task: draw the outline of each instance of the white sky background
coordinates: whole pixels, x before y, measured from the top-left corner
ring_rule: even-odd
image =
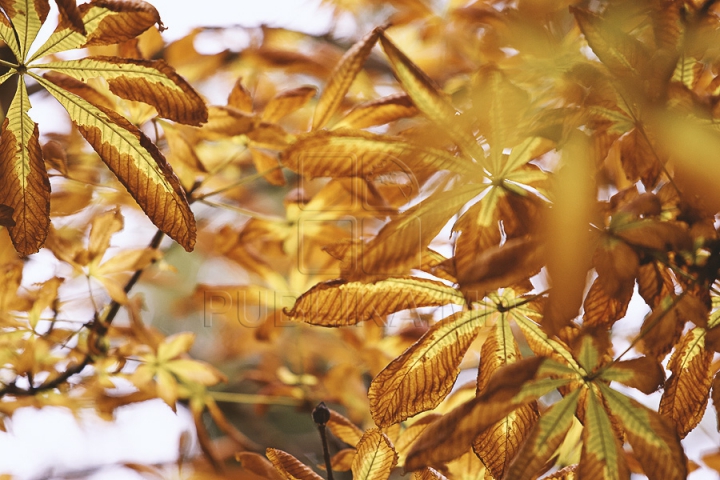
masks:
[[[47,478],[52,470],[57,474],[87,471],[108,465],[84,478],[119,480],[143,478],[134,472],[113,466],[127,461],[144,464],[170,462],[177,458],[179,437],[185,431],[192,432],[194,428],[189,414],[179,408],[177,415],[159,400],[119,409],[115,423],[104,422],[88,414],[77,420],[64,409],[48,408],[39,411],[28,409],[20,410],[8,424],[10,434],[0,433],[0,473],[9,473],[21,479]],[[320,0],[147,0],[157,8],[167,29],[162,35],[169,41],[179,39],[198,26],[236,26],[254,27],[263,24],[300,30],[316,34],[327,32],[331,25],[331,12],[319,10]],[[688,455],[695,460],[717,446],[714,414],[711,409],[700,425],[687,439]],[[627,321],[617,322],[618,330],[634,331],[635,323],[629,328],[628,322],[636,322],[645,315],[644,304],[628,311]],[[691,474],[691,480],[715,479],[719,477],[706,470]],[[41,124],[48,124],[46,105],[34,112]],[[647,402],[656,405],[660,398],[657,394]],[[53,30],[48,24],[47,35]]]

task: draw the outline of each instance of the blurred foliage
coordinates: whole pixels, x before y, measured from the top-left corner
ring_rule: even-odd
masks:
[[[515,1],[325,0],[341,30],[316,36],[274,27],[198,28],[182,39],[166,44],[158,12],[149,3],[94,0],[84,6],[59,0],[60,23],[40,64],[21,34],[45,19],[47,1],[1,1],[0,35],[8,45],[0,63],[7,70],[1,94],[7,117],[2,127],[0,213],[1,420],[3,428],[19,407],[62,406],[74,412],[90,408],[109,421],[118,407],[157,398],[193,414],[200,455],[191,455],[193,439],[181,438],[177,465],[126,465],[148,477],[318,479],[328,475],[318,430],[328,429],[330,467],[342,478],[386,479],[406,471],[418,478],[625,478],[640,472],[652,479],[684,478],[696,468],[718,469],[718,451],[688,461],[686,437],[720,399],[719,242],[716,217],[720,209],[719,189],[720,9],[712,0]],[[29,102],[46,98],[42,86],[69,111],[65,131],[41,134],[27,114]],[[329,420],[314,425],[310,413],[320,401],[329,405]],[[246,39],[241,50],[224,48],[227,34]],[[477,370],[477,381],[456,386],[459,372]],[[61,50],[85,48],[80,60],[62,60]],[[199,40],[217,41],[216,53],[198,52]],[[629,307],[631,301],[645,305],[646,317]],[[166,233],[192,254],[162,239]]]

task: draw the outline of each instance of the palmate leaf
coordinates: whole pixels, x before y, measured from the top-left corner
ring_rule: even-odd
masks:
[[[606,401],[611,413],[617,417],[623,425],[627,439],[644,471],[650,480],[673,479],[684,479],[687,475],[687,460],[678,436],[659,414],[642,405],[638,402],[615,391],[603,383],[598,382],[597,385]]]
[[[454,314],[433,325],[417,342],[389,364],[371,383],[368,393],[371,413],[376,424],[382,428],[404,420],[416,414],[436,407],[450,392],[460,370],[460,364],[465,353],[483,325],[485,317],[494,311],[472,310]]]
[[[59,101],[68,112],[73,123],[136,200],[151,220],[163,231],[189,251],[194,247],[196,230],[194,217],[190,209],[184,192],[177,178],[156,146],[136,127],[114,112],[93,105],[81,98],[59,87],[48,77],[42,77],[29,73],[36,80],[54,97]]]
[[[96,101],[102,97],[93,94],[93,89],[77,81],[100,76],[106,78],[112,91],[125,98],[145,102],[155,107],[160,115],[178,122],[199,125],[207,120],[207,110],[202,98],[165,62],[104,57],[36,64],[32,62],[41,56],[87,45],[103,45],[121,42],[134,37],[160,21],[157,11],[145,2],[121,2],[114,0],[96,0],[78,7],[71,0],[58,1],[61,19],[55,34],[27,61],[30,48],[49,11],[49,0],[1,0],[0,5],[4,14],[0,16],[0,36],[9,45],[18,65],[0,78],[0,84],[12,75],[19,75],[19,85],[12,108],[7,112],[7,126],[3,128],[3,174],[0,189],[6,205],[13,209],[12,239],[17,251],[26,255],[38,250],[47,234],[49,188],[39,147],[37,129],[26,114],[30,107],[24,77],[31,76],[66,108],[78,129],[109,166],[155,224],[189,251],[193,249],[195,238],[195,221],[182,187],[157,147],[134,125]],[[36,71],[53,69],[75,79],[49,72],[43,78]]]
[[[579,467],[581,478],[616,480],[629,479],[630,473],[621,444],[614,432],[613,427],[601,399],[594,388],[590,388],[587,395],[583,434],[583,446],[582,455]]]
[[[50,185],[42,156],[37,125],[31,120],[27,113],[30,108],[29,96],[24,82],[20,81],[17,86],[17,90],[2,126],[0,137],[0,197],[0,203],[13,209],[12,219],[15,225],[9,228],[10,235],[17,251],[22,255],[28,255],[37,251],[44,242],[49,229],[50,193]]]

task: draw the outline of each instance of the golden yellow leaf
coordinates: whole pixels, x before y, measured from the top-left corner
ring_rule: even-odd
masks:
[[[253,110],[253,102],[252,97],[242,83],[242,78],[238,78],[235,83],[228,97],[227,105],[243,112],[252,114]]]
[[[368,393],[371,413],[376,424],[381,427],[386,427],[404,420],[419,413],[436,407],[450,392],[460,370],[460,363],[473,340],[484,323],[484,318],[493,311],[471,310],[456,313],[436,323],[413,345],[393,361],[372,381]]]
[[[703,328],[696,327],[685,334],[675,349],[668,363],[668,369],[673,373],[665,384],[658,411],[662,415],[672,421],[680,438],[684,438],[699,423],[703,416],[708,402],[712,380],[711,365],[714,353],[705,349],[705,332]]]
[[[439,306],[452,303],[463,304],[465,299],[454,289],[439,282],[411,277],[398,277],[367,284],[360,282],[347,282],[340,279],[318,284],[298,298],[293,308],[286,312],[287,316],[315,325],[333,327],[346,326],[370,320],[382,322],[385,316],[398,311],[425,306]]]
[[[256,170],[260,173],[265,172],[264,177],[271,185],[282,186],[286,184],[285,178],[283,174],[281,166],[276,156],[268,154],[261,150],[254,148],[249,148]]]
[[[474,136],[457,117],[455,108],[440,92],[432,80],[409,59],[383,32],[380,37],[383,49],[390,60],[393,70],[416,107],[430,119],[436,126],[444,131],[460,148],[466,155],[472,158],[477,162],[483,162],[486,155],[476,141]]]
[[[490,381],[484,393],[461,404],[439,419],[431,423],[420,435],[407,456],[404,468],[409,472],[431,465],[437,465],[456,458],[467,452],[475,438],[486,429],[495,424],[524,403],[517,403],[512,399],[522,390],[523,384],[533,378],[543,361],[538,356],[533,358],[516,362],[498,370]],[[525,403],[536,398],[526,397]],[[553,388],[540,392],[540,396]]]
[[[268,448],[266,451],[266,455],[276,469],[282,476],[288,480],[324,480],[317,474],[290,454],[278,449]]]
[[[312,86],[305,86],[281,92],[270,100],[262,111],[261,118],[264,121],[274,123],[304,106],[307,102],[315,96],[317,89]]]
[[[333,128],[343,128],[362,129],[370,127],[382,125],[404,118],[412,117],[418,113],[418,109],[416,108],[407,94],[401,93],[366,102],[358,105],[354,108],[342,119]]]
[[[157,10],[147,2],[136,0],[131,2],[118,0],[93,0],[77,7],[84,23],[86,34],[77,31],[77,26],[67,19],[61,19],[55,31],[42,46],[37,49],[27,62],[31,62],[41,57],[62,51],[75,49],[85,45],[105,45],[119,43],[135,37],[157,23],[160,29],[164,29]]]
[[[15,45],[19,46],[18,51],[17,58],[19,62],[23,61],[26,57],[30,48],[47,16],[50,10],[50,8],[48,0],[0,0],[0,6],[12,24],[12,29],[16,32],[17,38],[16,42],[10,41],[9,45],[12,50]]]
[[[333,471],[350,471],[353,462],[357,452],[354,448],[348,448],[338,451],[331,459],[331,467]]]
[[[538,412],[536,403],[532,402],[518,408],[479,435],[473,442],[473,449],[494,478],[503,478],[508,467],[535,424],[538,418]],[[505,313],[501,313],[496,325],[484,342],[481,352],[477,390],[479,394],[483,393],[494,373],[504,366],[516,362],[520,357],[519,348],[515,340],[508,320]]]
[[[388,437],[377,428],[373,428],[366,432],[356,447],[357,451],[351,467],[354,480],[386,480],[390,475],[397,463],[397,457],[392,444]]]
[[[413,480],[446,480],[446,477],[436,470],[429,467],[427,467],[413,473]]]
[[[118,208],[99,214],[93,219],[88,246],[88,261],[98,260],[99,262],[110,244],[111,237],[116,233],[122,230],[124,226],[124,220],[122,214]]]
[[[50,196],[50,185],[42,155],[37,125],[29,118],[28,111],[31,106],[25,82],[19,79],[17,88],[0,133],[0,203],[12,209],[12,226],[8,227],[13,244],[20,255],[27,255],[37,252],[44,242],[49,230]]]
[[[327,426],[334,435],[341,440],[351,446],[356,446],[362,437],[364,433],[363,431],[348,419],[334,410],[330,409],[330,419],[327,423]]]
[[[52,80],[30,74],[36,80],[62,104],[81,133],[125,186],[155,225],[189,251],[194,248],[196,232],[195,220],[184,192],[177,178],[156,146],[136,127],[114,112],[97,107],[57,86]]]
[[[89,78],[102,77],[107,81],[110,89],[113,93],[125,99],[144,102],[156,108],[160,116],[180,123],[197,126],[208,120],[208,113],[204,101],[187,82],[169,65],[162,60],[124,59],[116,57],[96,56],[75,60],[60,61],[33,65],[33,68],[48,69],[85,82]]]
[[[398,461],[400,464],[404,464],[406,457],[415,441],[425,428],[431,423],[441,417],[441,414],[429,413],[418,418],[417,420],[413,419],[412,423],[404,428],[395,442],[395,449],[398,455]]]
[[[622,166],[629,181],[633,183],[641,179],[646,188],[651,189],[655,187],[662,172],[662,167],[668,158],[660,158],[657,149],[648,140],[647,133],[641,132],[636,128],[620,139],[621,157]]]
[[[482,173],[478,166],[464,158],[455,156],[444,150],[405,142],[395,137],[374,134],[358,130],[337,129],[339,130],[315,132],[301,137],[284,152],[282,158],[283,164],[307,178],[360,176],[370,178],[394,172],[401,173],[413,177],[425,171],[449,170],[461,174],[473,175],[480,179]]]
[[[239,452],[235,454],[235,458],[242,466],[246,470],[269,480],[281,480],[284,478],[265,457],[253,452]]]
[[[409,209],[402,215],[395,218],[385,225],[374,239],[363,245],[359,261],[355,262],[343,261],[343,277],[354,278],[374,278],[381,276],[406,274],[413,268],[420,268],[422,264],[422,256],[427,246],[437,235],[454,214],[466,203],[479,194],[485,187],[480,184],[468,184],[456,187],[449,191],[435,192],[419,204]]]
[[[327,83],[318,101],[314,115],[312,129],[317,130],[325,126],[331,119],[337,110],[355,78],[361,70],[364,63],[378,39],[381,32],[381,28],[376,28],[368,34],[345,53],[333,70]]]

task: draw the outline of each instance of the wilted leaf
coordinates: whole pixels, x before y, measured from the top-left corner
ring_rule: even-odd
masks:
[[[388,437],[377,428],[373,428],[366,432],[356,447],[357,451],[352,464],[353,479],[364,480],[383,480],[387,479],[397,463],[397,455],[394,450],[393,446]]]
[[[371,383],[368,393],[371,413],[376,424],[382,428],[404,420],[416,414],[436,407],[450,392],[460,370],[460,364],[468,348],[484,323],[483,319],[493,311],[473,310],[454,314],[433,325],[416,343],[389,364]]]

